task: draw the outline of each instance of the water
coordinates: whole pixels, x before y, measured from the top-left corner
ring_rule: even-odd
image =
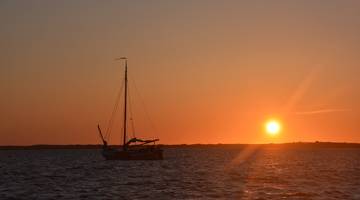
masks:
[[[0,199],[360,199],[360,149],[347,149],[261,148],[251,146],[246,148],[224,147],[195,147],[171,148],[165,149],[165,161],[104,161],[98,150],[18,150],[0,151]]]

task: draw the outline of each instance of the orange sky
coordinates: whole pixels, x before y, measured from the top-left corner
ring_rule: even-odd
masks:
[[[360,142],[360,78],[359,56],[360,48],[360,1],[278,1],[250,1],[246,2],[232,1],[114,1],[0,1],[0,67],[1,114],[0,145],[57,144],[77,144],[100,143],[96,128],[97,122],[105,127],[111,113],[115,98],[123,77],[123,66],[114,61],[114,57],[125,56],[129,57],[129,73],[140,91],[155,129],[144,115],[141,102],[134,93],[134,113],[137,135],[143,137],[159,137],[164,144],[195,143],[252,143],[316,141]],[[283,122],[283,131],[277,138],[270,138],[263,132],[263,124],[269,117],[276,117]],[[119,115],[111,137],[111,143],[120,143],[121,116]]]

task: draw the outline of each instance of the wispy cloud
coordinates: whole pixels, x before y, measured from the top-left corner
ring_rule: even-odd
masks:
[[[338,112],[346,112],[351,110],[349,109],[319,109],[321,110],[305,111],[296,112],[293,114],[300,115],[306,115],[321,114],[329,113]]]
[[[319,66],[315,66],[300,83],[297,88],[294,92],[285,106],[285,114],[291,114],[293,109],[299,101],[303,98],[305,94],[309,89],[315,80],[316,79],[317,79],[319,75],[322,70],[322,66],[318,65]]]

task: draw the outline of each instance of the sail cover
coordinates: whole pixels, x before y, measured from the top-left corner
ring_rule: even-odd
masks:
[[[160,139],[148,140],[144,140],[140,139],[133,137],[135,138],[130,139],[126,144],[126,145],[130,145],[132,143],[139,142],[144,143],[144,144],[158,141]]]

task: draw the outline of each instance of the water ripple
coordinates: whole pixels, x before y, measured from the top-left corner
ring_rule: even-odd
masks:
[[[279,148],[256,149],[208,147],[196,148],[167,148],[164,161],[104,161],[98,150],[62,150],[0,151],[0,199],[360,199],[360,149],[296,149],[286,150]]]

